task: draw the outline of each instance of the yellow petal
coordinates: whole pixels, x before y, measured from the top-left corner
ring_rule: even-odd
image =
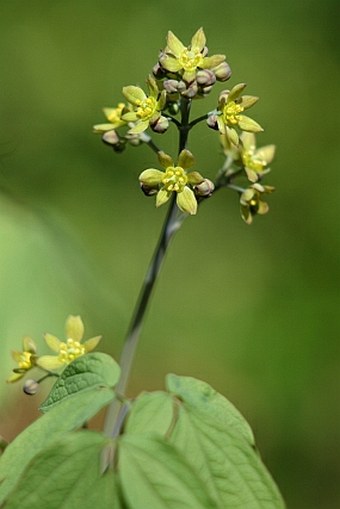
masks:
[[[228,96],[228,102],[233,101],[237,98],[238,98],[246,86],[246,84],[245,83],[241,83],[236,85],[235,85],[231,90]]]
[[[174,57],[171,55],[162,55],[160,59],[160,62],[162,66],[163,67],[167,70],[171,72],[178,72],[182,67],[181,63]]]
[[[260,124],[259,124],[254,120],[249,117],[244,115],[240,115],[239,118],[239,127],[243,130],[256,133],[261,131],[262,133],[263,129]]]
[[[96,133],[100,133],[98,134],[104,133],[110,130],[113,130],[114,126],[112,123],[108,124],[108,123],[103,123],[105,124],[98,124],[93,126],[93,131]]]
[[[255,153],[256,157],[257,157],[269,164],[271,163],[275,155],[275,151],[276,149],[275,145],[268,145],[258,149]]]
[[[44,336],[44,338],[46,342],[50,349],[57,353],[59,353],[60,345],[61,341],[55,336],[51,334],[47,333]]]
[[[182,167],[183,169],[187,169],[194,165],[194,157],[192,153],[188,150],[187,149],[183,149],[180,153],[179,155],[178,162],[178,166]]]
[[[247,109],[254,105],[259,99],[259,97],[248,95],[243,95],[240,101],[240,105],[245,109]]]
[[[64,363],[60,362],[57,356],[47,355],[43,356],[41,356],[37,361],[37,365],[43,369],[47,370],[48,371],[54,371],[59,369],[65,365]]]
[[[197,211],[197,201],[193,191],[187,186],[185,186],[182,192],[178,193],[177,196],[176,202],[179,208],[179,209],[192,215],[195,215]]]
[[[19,363],[21,360],[22,352],[16,351],[11,351],[11,355],[13,359],[16,363]]]
[[[213,55],[210,57],[206,57],[203,59],[202,68],[207,69],[211,69],[216,67],[225,61],[225,55],[219,54],[215,54],[217,55]]]
[[[84,348],[85,346],[85,351],[88,352],[94,350],[102,338],[102,336],[98,336],[89,339],[83,343]]]
[[[15,382],[20,379],[26,374],[24,373],[12,373],[6,380],[7,383],[11,383]]]
[[[139,101],[143,101],[147,97],[143,90],[139,87],[133,86],[124,86],[122,92],[125,97],[130,103],[134,105],[138,105]]]
[[[206,44],[206,38],[202,27],[197,30],[197,31],[194,35],[191,40],[191,49],[194,50],[202,51]]]
[[[168,201],[170,197],[171,193],[163,189],[162,189],[157,193],[156,200],[156,207],[158,207],[162,205]]]
[[[175,35],[172,31],[169,31],[167,37],[167,49],[168,49],[177,57],[179,57],[184,50],[186,49],[184,45],[182,43]]]
[[[71,315],[67,318],[66,323],[66,336],[67,338],[71,338],[77,341],[81,341],[83,337],[84,333],[84,325],[80,316],[75,316]]]
[[[171,156],[167,154],[163,151],[159,151],[158,154],[158,158],[160,163],[165,169],[171,166],[174,166],[174,162]]]
[[[149,121],[139,121],[141,122],[137,122],[137,124],[128,131],[130,135],[131,134],[139,134],[147,129],[149,125]]]
[[[258,214],[262,215],[266,214],[269,210],[269,206],[266,202],[260,201],[259,204],[257,212]]]
[[[156,186],[160,184],[164,175],[162,171],[155,169],[150,168],[145,170],[140,174],[139,179],[142,183],[152,187]]]
[[[30,336],[25,336],[23,339],[23,350],[27,352],[34,353],[36,353],[37,349],[35,343],[32,338],[28,337]]]
[[[256,141],[254,133],[248,132],[243,132],[240,137],[243,146],[245,150],[254,150],[256,146]]]

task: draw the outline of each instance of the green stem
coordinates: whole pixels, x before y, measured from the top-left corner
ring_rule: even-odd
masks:
[[[120,360],[121,374],[119,381],[116,387],[116,392],[118,396],[109,407],[104,424],[104,433],[108,436],[114,437],[118,436],[122,428],[124,420],[121,416],[126,415],[126,404],[124,404],[125,391],[129,380],[132,365],[138,344],[145,316],[152,292],[163,262],[170,240],[179,229],[186,215],[180,214],[176,205],[176,194],[174,193],[171,200],[158,243],[155,250],[142,285],[141,289],[124,344]],[[181,123],[179,127],[179,152],[186,147],[189,130],[190,100],[183,98],[181,102]]]

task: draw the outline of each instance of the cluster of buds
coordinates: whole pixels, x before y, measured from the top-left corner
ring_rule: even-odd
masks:
[[[160,52],[158,60],[147,80],[147,92],[135,85],[124,86],[122,92],[127,103],[120,102],[116,108],[103,108],[108,123],[94,125],[94,131],[102,134],[103,141],[114,148],[115,152],[121,152],[127,144],[136,145],[147,142],[153,150],[158,152],[159,161],[165,171],[152,168],[144,170],[139,177],[141,189],[148,196],[156,195],[156,207],[167,202],[172,193],[177,193],[176,202],[179,209],[192,215],[196,214],[198,202],[203,198],[211,196],[216,188],[227,187],[238,191],[240,200],[241,215],[246,223],[250,224],[255,214],[266,214],[268,207],[262,199],[263,194],[271,192],[275,189],[259,183],[270,170],[269,166],[274,156],[276,146],[270,145],[257,149],[255,135],[264,130],[257,121],[244,113],[258,102],[258,96],[243,94],[247,84],[240,83],[220,93],[214,110],[191,122],[186,118],[184,123],[182,108],[183,104],[189,104],[193,99],[206,96],[217,82],[224,82],[230,78],[231,70],[223,53],[209,56],[204,31],[200,27],[193,36],[189,45],[185,46],[172,31],[168,32],[165,48]],[[202,120],[206,121],[209,128],[218,131],[226,160],[214,183],[196,172],[186,172],[193,163],[193,155],[185,148],[186,142],[180,146],[181,152],[176,165],[173,159],[157,147],[147,132],[149,128],[155,133],[164,134],[172,122],[179,130],[180,134],[189,133],[193,126]],[[234,180],[240,177],[247,180],[247,187],[234,186]],[[181,120],[175,117],[180,113]]]
[[[29,337],[23,337],[23,351],[13,351],[12,356],[17,365],[12,371],[11,375],[8,377],[7,382],[12,383],[18,381],[34,368],[39,368],[46,373],[40,380],[30,379],[26,380],[23,389],[26,394],[33,395],[38,391],[39,383],[44,380],[47,376],[59,376],[60,371],[65,368],[68,364],[77,358],[93,350],[98,344],[102,336],[97,336],[82,342],[84,331],[84,326],[81,317],[71,315],[67,318],[65,327],[66,337],[66,341],[61,341],[55,336],[49,333],[45,334],[44,339],[51,350],[55,352],[55,355],[48,355],[38,356],[35,342]]]

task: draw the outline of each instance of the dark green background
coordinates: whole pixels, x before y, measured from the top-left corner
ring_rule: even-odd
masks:
[[[148,315],[131,382],[131,394],[162,387],[166,372],[193,375],[209,382],[236,404],[253,426],[263,458],[279,484],[290,509],[337,509],[340,505],[339,243],[339,46],[337,1],[302,0],[298,1],[181,1],[37,0],[2,0],[0,6],[0,188],[0,316],[1,372],[4,380],[11,369],[10,348],[19,348],[24,333],[35,338],[44,352],[42,332],[49,331],[62,337],[64,320],[69,313],[82,314],[89,335],[103,333],[102,348],[118,357],[135,299],[165,214],[138,190],[138,172],[155,164],[155,156],[146,146],[116,155],[91,133],[91,126],[104,120],[100,109],[121,101],[121,87],[130,84],[143,85],[170,28],[187,44],[199,25],[205,29],[211,54],[225,53],[234,72],[230,84],[247,81],[247,92],[262,97],[251,115],[265,127],[260,144],[276,143],[278,156],[268,179],[278,190],[270,199],[271,211],[248,228],[239,217],[237,195],[222,191],[200,209],[198,216],[187,220],[169,251]],[[20,393],[20,387],[1,384],[0,433],[11,439],[35,414],[38,398],[27,401]],[[222,161],[216,133],[202,125],[193,130],[189,146],[197,158],[197,170],[212,178]],[[177,134],[173,125],[166,136],[156,139],[173,154],[177,151]],[[219,85],[207,100],[194,105],[196,114],[214,108]]]

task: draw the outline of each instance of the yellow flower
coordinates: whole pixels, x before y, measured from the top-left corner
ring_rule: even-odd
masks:
[[[77,358],[93,350],[98,344],[101,338],[101,336],[94,337],[82,343],[81,343],[84,333],[84,326],[80,316],[76,316],[70,315],[66,321],[66,341],[61,341],[56,337],[48,333],[44,337],[47,344],[57,355],[47,355],[39,357],[37,361],[38,366],[48,371],[53,371],[65,366]]]
[[[254,183],[259,179],[259,177],[270,171],[269,165],[273,160],[275,153],[275,145],[268,145],[257,149],[255,135],[252,133],[243,132],[240,137],[241,141],[240,148],[240,152],[242,163],[247,174],[248,180]]]
[[[18,367],[13,369],[13,373],[8,377],[7,382],[11,383],[16,381],[20,379],[31,369],[36,365],[37,356],[36,355],[36,346],[34,342],[30,337],[27,336],[23,338],[23,351],[12,351],[12,357],[16,363],[17,363]]]
[[[177,205],[181,211],[194,215],[197,211],[197,201],[194,192],[189,186],[194,186],[203,182],[204,178],[197,172],[191,172],[187,173],[186,170],[192,166],[194,162],[194,158],[190,151],[184,148],[179,155],[178,161],[176,167],[172,158],[163,152],[159,152],[159,160],[166,172],[151,168],[145,170],[138,176],[142,187],[145,186],[149,190],[157,189],[156,202],[156,206],[158,207],[167,202],[174,191],[177,195],[176,200]]]
[[[243,114],[243,111],[251,107],[258,101],[258,97],[248,95],[240,96],[247,84],[242,83],[237,85],[236,85],[230,90],[223,91],[220,95],[218,108],[220,112],[216,119],[218,128],[221,134],[225,135],[228,143],[232,146],[237,146],[239,143],[239,137],[235,127],[239,128],[243,131],[253,132],[254,133],[263,131],[263,128],[255,121],[249,117]]]
[[[241,215],[243,219],[247,224],[252,224],[253,216],[257,214],[262,215],[266,214],[269,210],[268,204],[262,200],[263,194],[274,192],[275,188],[271,186],[263,186],[258,183],[253,184],[242,193],[240,197],[240,201]]]
[[[121,118],[126,122],[132,122],[135,124],[129,131],[130,134],[138,134],[146,130],[149,126],[154,127],[161,117],[161,112],[164,108],[166,103],[166,93],[164,89],[161,93],[157,86],[156,80],[151,76],[149,76],[147,82],[149,91],[149,95],[146,95],[142,89],[136,86],[129,86],[123,87],[123,94],[129,103],[133,106],[134,110],[126,113]],[[168,119],[162,117],[163,121]]]
[[[168,32],[167,41],[167,45],[164,51],[161,55],[159,61],[162,68],[172,73],[178,73],[184,81],[190,83],[196,79],[197,71],[205,69],[212,69],[216,68],[225,61],[225,55],[216,55],[207,57],[206,38],[202,27],[192,36],[191,43],[187,48],[171,31]]]
[[[121,102],[115,108],[111,108],[107,107],[102,109],[109,123],[99,124],[93,126],[94,132],[99,133],[104,133],[108,131],[116,129],[124,125],[126,125],[126,121],[122,119],[122,115],[128,111],[128,109],[125,104]]]

